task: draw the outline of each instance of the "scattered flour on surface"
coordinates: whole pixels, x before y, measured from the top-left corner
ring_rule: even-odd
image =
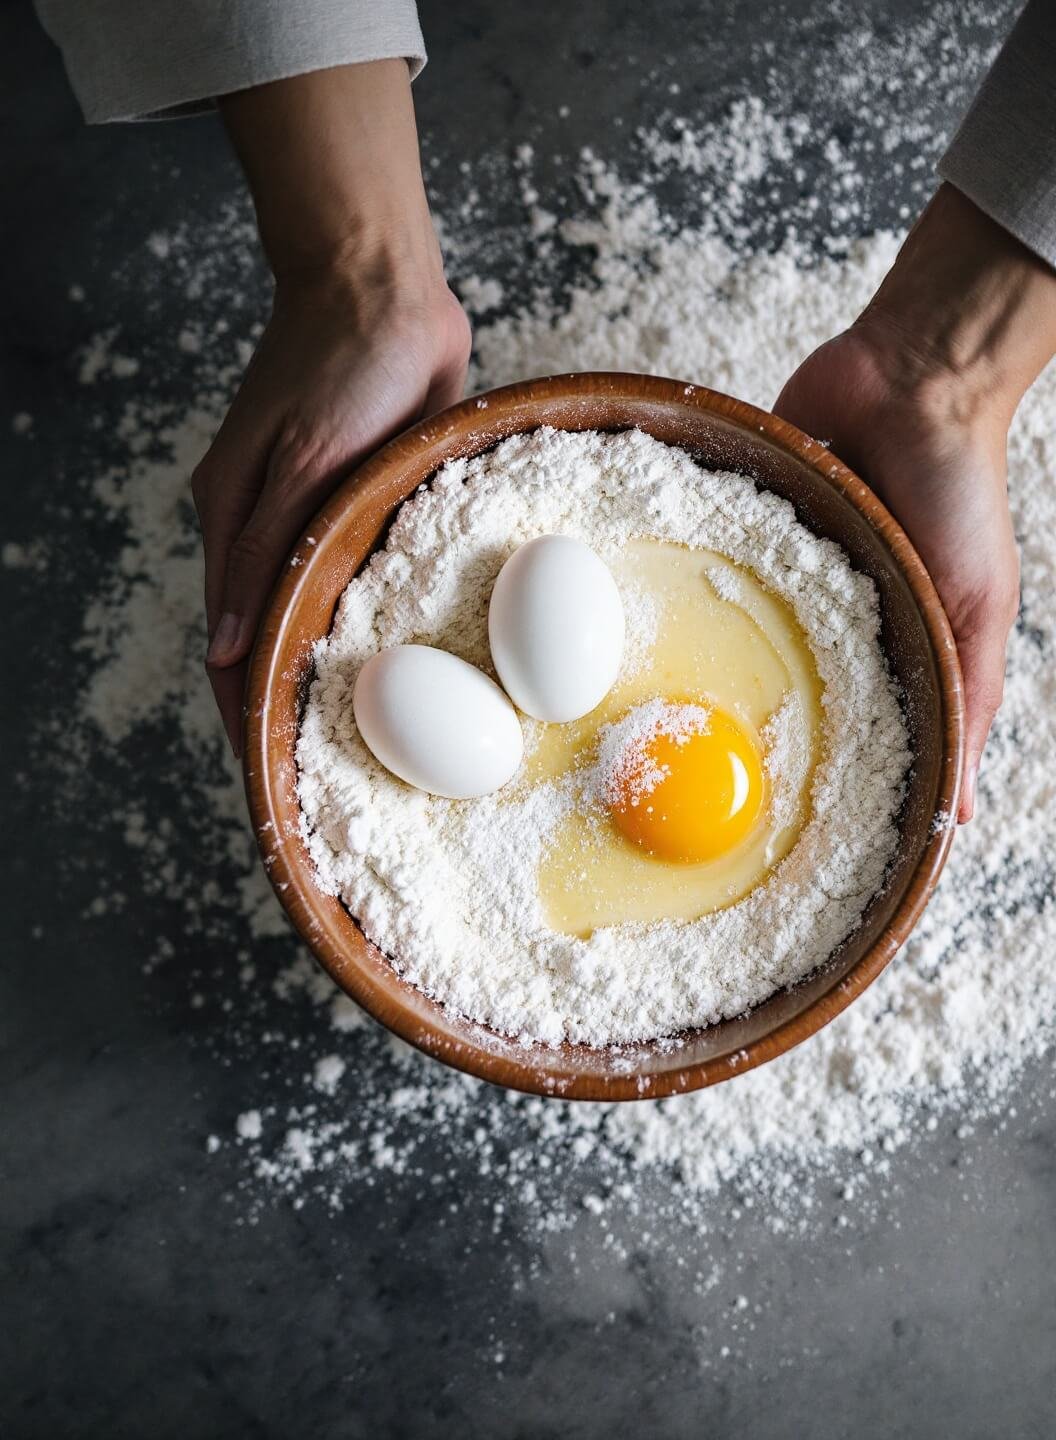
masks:
[[[1046,371],[1018,411],[1009,442],[1009,489],[1022,560],[1023,609],[1010,643],[1005,700],[984,759],[976,819],[958,834],[939,889],[909,943],[869,991],[813,1040],[770,1064],[709,1091],[667,1101],[601,1107],[508,1096],[428,1062],[374,1026],[296,950],[246,831],[238,772],[226,756],[202,669],[201,566],[186,484],[259,333],[263,293],[249,306],[254,230],[246,208],[233,207],[214,228],[169,237],[152,267],[210,321],[209,342],[194,360],[198,399],[190,410],[140,398],[119,413],[110,470],[89,474],[91,511],[115,529],[118,554],[85,613],[79,709],[42,735],[64,807],[83,794],[124,840],[130,861],[120,883],[149,897],[158,925],[144,956],[145,986],[219,995],[211,1038],[220,1063],[253,1078],[262,1136],[241,1141],[251,1202],[273,1189],[341,1208],[365,1186],[430,1165],[507,1187],[510,1202],[545,1228],[566,1224],[580,1172],[609,1205],[655,1204],[658,1193],[695,1216],[727,1185],[737,1206],[763,1196],[777,1226],[797,1223],[809,1174],[863,1176],[882,1172],[911,1136],[970,1135],[974,1115],[1006,1116],[1031,1103],[1030,1067],[1051,1047],[1056,1016],[1056,776],[1056,628],[1050,596],[1056,591],[1055,371]],[[543,243],[587,259],[571,286],[541,293],[478,329],[474,384],[500,384],[537,372],[609,367],[668,373],[770,405],[794,364],[862,308],[890,264],[898,236],[842,240],[837,254],[819,257],[785,234],[756,254],[731,240],[743,227],[735,198],[720,215],[724,237],[661,210],[643,170],[629,184],[588,158],[581,168],[583,202]],[[938,10],[922,39],[871,40],[872,69],[903,111],[916,64],[959,105],[988,54],[948,52],[936,71],[925,42],[943,22]],[[870,146],[890,138],[889,172],[896,178],[919,160],[921,194],[942,138],[913,139],[914,121],[895,121],[865,93],[855,114]],[[167,746],[165,808],[151,812],[136,783],[147,740]],[[88,431],[104,389],[121,406],[134,388],[113,376],[106,336],[83,410]],[[356,1075],[355,1104],[314,1087],[314,1062],[336,1053]],[[487,275],[477,235],[450,230],[447,248],[453,275]],[[487,242],[504,281],[523,264],[524,244],[498,236]],[[100,763],[123,776],[123,797],[87,787]],[[721,175],[682,186],[717,206]],[[861,185],[847,186],[851,227],[867,214]],[[791,160],[765,167],[760,190],[797,165],[799,139]],[[860,66],[833,72],[833,95],[842,94]],[[810,196],[792,217],[806,232]],[[851,156],[833,172],[854,179]],[[706,128],[692,154],[710,153]]]
[[[313,1083],[316,1089],[327,1095],[334,1095],[347,1068],[346,1062],[339,1054],[330,1054],[319,1059],[315,1064],[313,1071]]]
[[[263,1130],[261,1113],[256,1108],[242,1113],[236,1119],[236,1132],[239,1138],[245,1140],[259,1140]]]

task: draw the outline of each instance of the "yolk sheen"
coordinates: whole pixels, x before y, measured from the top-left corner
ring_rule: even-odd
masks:
[[[713,709],[708,732],[676,738],[663,733],[644,743],[637,761],[627,766],[619,795],[610,807],[613,822],[623,836],[660,861],[683,863],[703,863],[723,856],[739,844],[753,828],[762,808],[765,788],[762,760],[756,743],[734,718]],[[665,773],[648,794],[634,796],[642,773],[656,766]]]

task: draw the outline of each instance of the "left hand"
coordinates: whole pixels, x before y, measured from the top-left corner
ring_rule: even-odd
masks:
[[[250,651],[271,587],[302,527],[344,476],[397,430],[461,398],[470,346],[469,323],[447,284],[421,175],[408,68],[404,60],[380,60],[319,70],[223,96],[219,105],[251,184],[262,240],[277,283],[271,319],[225,421],[191,482],[205,544],[209,675],[234,753],[240,752],[243,690]]]
[[[440,282],[421,275],[403,286],[358,288],[348,277],[332,275],[278,285],[273,313],[240,390],[210,450],[194,472],[192,488],[205,546],[208,673],[234,754],[241,752],[242,700],[251,649],[271,589],[301,531],[343,477],[398,430],[462,398],[470,341],[468,322],[455,296]]]

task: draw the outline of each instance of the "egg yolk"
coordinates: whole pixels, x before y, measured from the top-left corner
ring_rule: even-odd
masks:
[[[662,733],[645,741],[623,766],[615,797],[609,801],[613,823],[624,837],[660,861],[682,863],[703,863],[727,854],[752,830],[763,806],[765,787],[762,759],[759,748],[744,726],[727,713],[713,708],[707,732],[676,736]],[[660,777],[647,787],[641,782],[645,775]]]

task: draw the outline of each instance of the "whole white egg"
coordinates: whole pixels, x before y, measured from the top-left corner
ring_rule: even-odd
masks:
[[[495,581],[489,608],[489,641],[498,676],[511,698],[526,714],[547,722],[567,722],[585,715],[601,702],[617,678],[624,645],[624,615],[618,587],[608,567],[588,546],[573,537],[548,534],[521,545],[506,562]]]
[[[452,654],[431,647],[411,644],[387,648],[368,659],[358,674],[353,693],[353,714],[364,742],[381,764],[410,785],[436,795],[456,799],[479,797],[498,789],[515,774],[523,754],[523,738],[517,714],[499,687],[480,670]]]

